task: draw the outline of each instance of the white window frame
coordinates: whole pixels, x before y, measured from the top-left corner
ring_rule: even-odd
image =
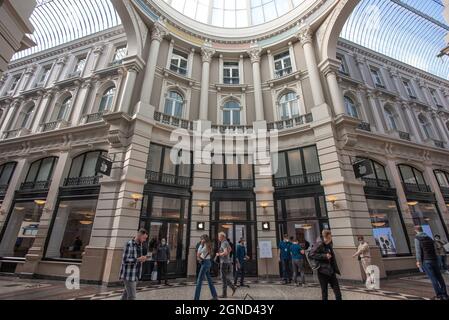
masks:
[[[189,54],[188,54],[183,51],[176,48],[173,48],[173,50],[170,56],[169,63],[169,70],[183,76],[188,76],[189,74]],[[181,67],[181,62],[185,60],[186,67],[184,68]],[[184,70],[186,72],[182,73],[181,74],[180,70]],[[173,64],[173,60],[176,60],[176,64]],[[172,67],[176,68],[176,70],[173,70]]]
[[[272,55],[273,63],[273,74],[275,79],[278,79],[284,77],[293,73],[294,71],[294,64],[293,62],[294,56],[292,56],[290,48],[289,49],[276,53]],[[276,68],[276,64],[277,62],[281,62],[282,69],[277,70]],[[285,62],[288,58],[290,61],[290,66],[286,68],[286,62]],[[276,58],[278,59],[275,58],[280,56],[284,57]],[[285,54],[289,54],[285,56],[283,56]],[[287,71],[290,69],[289,73]]]
[[[371,76],[376,87],[385,88],[385,83],[380,69],[376,67],[372,66],[370,66],[370,70]]]
[[[416,99],[416,94],[414,89],[410,80],[406,79],[402,79],[403,84],[406,91],[409,97],[413,99]]]
[[[242,118],[242,111],[243,109],[241,104],[238,100],[234,99],[228,99],[223,105],[221,112],[222,112],[221,119],[222,117],[222,122],[221,120],[222,125],[227,126],[241,126],[244,122]],[[234,111],[238,110],[236,109],[238,108],[226,108],[227,103],[236,103],[239,107],[238,111],[239,113],[239,123],[234,123]],[[229,125],[224,123],[225,115],[224,117],[225,112],[229,112],[230,114],[230,121]]]
[[[169,116],[177,118],[182,119],[184,115],[186,102],[185,98],[182,93],[178,91],[173,89],[169,89],[166,93],[165,95],[162,114],[169,115]],[[181,109],[181,115],[177,115],[175,114],[176,110],[176,103],[179,103],[177,102],[182,102]],[[174,92],[178,94],[182,99],[182,101],[180,100],[176,100],[170,97],[170,92]],[[171,102],[171,113],[166,113],[166,108],[168,100],[172,101]]]
[[[357,108],[357,104],[352,97],[346,95],[344,96],[344,100],[346,115],[347,115],[354,118],[359,119],[361,120],[358,107]],[[352,103],[352,111],[351,110],[349,107],[349,101],[348,101],[349,99]],[[356,115],[354,116],[355,115],[351,112],[354,111],[355,111]]]
[[[280,120],[286,120],[293,119],[297,117],[301,116],[300,104],[299,97],[294,91],[290,91],[288,92],[283,92],[279,97],[279,99],[277,103],[278,109],[277,113]],[[283,97],[288,95],[291,94],[295,95],[295,99],[286,101],[284,104],[288,104],[287,109],[289,116],[290,117],[284,118],[283,117],[282,111],[284,110],[282,106],[284,105],[281,101]],[[294,103],[296,103],[296,107],[298,112],[298,114],[294,115],[293,112]]]
[[[384,112],[389,130],[394,131],[399,131],[399,128],[397,118],[397,114],[393,111],[391,106],[385,106],[384,108]]]
[[[118,45],[114,47],[112,59],[111,63],[117,63],[123,61],[123,59],[127,57],[128,53],[128,49],[127,45]],[[121,50],[123,50],[124,53],[123,56],[118,56]]]
[[[240,70],[241,70],[240,63],[239,61],[224,61],[223,64],[223,84],[236,85],[240,84],[241,83],[241,79]],[[225,70],[229,70],[230,77],[225,76]],[[234,71],[237,71],[237,77],[232,76]],[[230,82],[226,83],[226,79],[230,80]],[[234,65],[229,65],[229,64],[233,64]]]

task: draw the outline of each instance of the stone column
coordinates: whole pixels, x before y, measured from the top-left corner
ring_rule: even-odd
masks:
[[[313,101],[315,106],[319,106],[325,104],[324,93],[321,81],[320,74],[317,63],[313,41],[313,35],[310,28],[304,28],[298,33],[297,37],[301,43],[303,49],[311,86],[312,90]]]
[[[397,92],[402,98],[407,99],[409,98],[404,89],[404,86],[401,80],[397,69],[390,67],[389,69],[390,75],[392,78],[394,82],[395,87]]]
[[[346,111],[344,103],[344,97],[338,81],[337,75],[338,69],[338,61],[331,61],[329,60],[322,64],[321,65],[321,69],[324,74],[326,78],[330,93],[334,110],[335,116],[346,114]]]
[[[390,180],[392,181],[397,193],[399,205],[406,230],[406,235],[404,235],[410,239],[414,239],[415,234],[414,231],[414,223],[411,212],[403,185],[402,181],[397,164],[395,158],[391,155],[387,155],[387,162],[386,167],[388,171],[390,176]],[[411,246],[413,252],[413,243],[412,241]]]
[[[405,102],[401,103],[401,107],[404,113],[407,117],[407,121],[409,125],[409,130],[411,130],[410,134],[414,137],[416,142],[420,142],[421,141],[421,137],[419,132],[418,129],[416,121],[410,106]]]
[[[81,87],[78,94],[78,98],[76,102],[76,103],[73,104],[73,111],[71,112],[71,116],[69,120],[70,121],[72,126],[76,126],[82,122],[83,113],[88,103],[88,99],[90,95],[93,81],[96,81],[94,80],[87,80],[87,81],[81,84]],[[95,103],[95,98],[96,97],[93,97],[92,101],[90,101]]]
[[[53,90],[45,92],[43,98],[37,110],[37,112],[34,123],[32,128],[32,132],[38,132],[40,129],[40,125],[45,124],[46,118],[45,120],[46,115],[50,108],[54,96],[54,92]]]
[[[268,276],[275,277],[279,277],[278,248],[276,229],[277,229],[276,223],[275,204],[274,194],[275,190],[273,184],[273,170],[271,160],[271,152],[262,144],[263,133],[267,132],[267,125],[266,121],[257,121],[253,125],[258,140],[248,142],[255,146],[259,143],[257,150],[253,150],[255,160],[257,161],[254,166],[255,182],[255,186],[254,190],[256,198],[256,204],[257,238],[258,242],[256,246],[258,253],[260,241],[271,241],[272,245],[272,249],[273,259],[269,260],[258,257],[258,273],[259,277]],[[267,140],[268,148],[275,152],[278,145],[273,143],[269,144],[271,141]],[[270,230],[263,230],[263,224],[268,222],[270,225]],[[257,153],[257,159],[255,156]]]
[[[444,137],[444,140],[447,142],[445,143],[449,143],[449,129],[444,122],[443,118],[444,114],[443,112],[439,112],[436,118],[436,120],[440,129],[441,130]]]
[[[145,104],[150,104],[154,82],[156,70],[157,60],[159,55],[160,47],[161,43],[167,32],[164,26],[160,22],[156,22],[153,28],[151,36],[151,41],[145,73],[141,94],[141,102]]]
[[[201,154],[203,147],[209,143],[209,141],[202,141],[202,133],[211,129],[211,122],[199,120],[195,124],[195,129],[193,142],[194,150],[194,167],[192,193],[192,204],[190,238],[188,260],[188,277],[195,277],[196,273],[196,246],[203,234],[210,234],[211,230],[210,220],[211,200],[211,194],[212,190],[211,185],[211,165],[204,161]],[[197,225],[199,221],[204,223],[205,230],[197,230]]]
[[[262,90],[261,73],[260,69],[261,49],[257,44],[254,44],[248,52],[251,60],[253,73],[253,85],[254,89],[255,103],[256,121],[261,121],[265,120],[264,110],[264,106]]]
[[[368,76],[365,61],[366,63],[366,58],[360,54],[358,53],[357,52],[354,56],[354,58],[356,62],[356,64],[361,74],[362,79],[365,85],[367,85],[371,87],[370,84],[371,82],[367,80],[371,78]]]
[[[138,73],[143,70],[144,64],[142,60],[136,56],[125,59],[128,60],[124,64],[125,69],[127,70],[127,74],[121,98],[119,105],[120,105],[119,110],[126,114],[130,114],[132,106],[131,105],[133,96],[133,92],[135,87],[137,76]]]
[[[444,197],[441,191],[440,185],[435,176],[433,162],[429,161],[424,162],[425,168],[424,172],[426,181],[427,181],[432,191],[434,192],[441,215],[446,226],[449,227],[449,211]]]
[[[415,78],[416,84],[417,82],[419,89],[420,87],[420,97],[422,102],[430,106],[434,105],[433,104],[433,100],[430,96],[430,93],[426,87],[424,81],[419,78]]]
[[[9,213],[14,200],[15,195],[15,191],[19,189],[21,184],[25,179],[28,172],[28,159],[18,159],[16,167],[10,182],[5,196],[1,205],[0,214],[0,230],[2,229]],[[2,242],[7,237],[3,236]],[[12,240],[15,241],[16,239]]]
[[[150,107],[142,109],[132,118],[124,112],[104,115],[104,119],[110,126],[108,139],[110,144],[108,156],[113,160],[113,169],[110,177],[105,177],[100,181],[101,188],[95,217],[90,242],[86,248],[81,267],[81,279],[87,281],[103,282],[111,284],[119,281],[119,274],[124,245],[135,235],[139,227],[142,201],[134,202],[132,195],[143,195],[144,187],[146,180],[146,169],[154,120],[150,117],[154,114],[154,108]]]
[[[58,161],[54,171],[51,184],[48,193],[42,215],[40,220],[38,232],[34,241],[33,245],[28,252],[25,263],[21,271],[21,275],[30,276],[36,273],[39,263],[44,257],[44,250],[47,237],[52,236],[49,234],[50,230],[50,226],[53,218],[53,214],[57,214],[56,210],[56,206],[58,199],[59,188],[63,185],[64,180],[69,173],[71,162],[71,158],[69,153],[67,150],[61,152],[58,158]]]
[[[106,43],[99,43],[92,51],[94,59],[92,65],[92,67],[90,71],[90,75],[92,76],[96,70],[97,70],[101,55],[103,54],[106,45],[104,44]]]
[[[216,51],[212,47],[212,45],[207,41],[202,48],[202,77],[201,81],[200,104],[200,120],[206,121],[208,120],[209,98],[210,74],[210,66],[212,58]]]
[[[385,133],[385,130],[383,122],[384,116],[383,117],[383,112],[380,111],[376,100],[377,96],[375,92],[376,91],[368,90],[367,93],[368,100],[375,119],[376,124],[376,128],[379,133]]]
[[[63,54],[65,55],[60,56],[56,63],[56,75],[54,79],[54,83],[55,83],[61,80],[62,74],[64,70],[64,68],[69,58],[67,54]]]

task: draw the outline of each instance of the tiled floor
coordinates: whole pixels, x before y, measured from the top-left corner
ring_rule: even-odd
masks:
[[[0,277],[0,300],[116,300],[120,298],[123,288],[110,288],[102,286],[84,285],[78,290],[67,290],[63,281],[34,280],[19,279],[14,277]],[[430,282],[422,275],[413,275],[392,278],[382,281],[381,290],[375,291],[368,290],[361,284],[353,284],[342,282],[343,296],[345,300],[426,300],[434,296]],[[292,285],[285,285],[277,281],[249,279],[250,288],[240,288],[232,299],[239,300],[320,300],[320,291],[318,285],[310,278],[308,288],[296,287]],[[138,294],[138,300],[191,300],[194,294],[195,282],[175,281],[168,287],[145,283],[140,284]],[[202,299],[210,299],[209,288],[205,284],[202,290]],[[217,281],[216,286],[219,293],[221,292],[221,284]]]

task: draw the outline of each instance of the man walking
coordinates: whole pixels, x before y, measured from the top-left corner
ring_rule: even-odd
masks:
[[[240,275],[240,287],[244,287],[244,282],[246,266],[246,261],[250,259],[249,258],[247,254],[247,249],[245,245],[245,239],[243,238],[242,237],[236,247],[236,255],[235,253],[236,260],[236,271],[234,281],[234,286],[237,286],[237,282]]]
[[[306,287],[305,276],[305,263],[304,258],[305,252],[299,243],[299,241],[295,239],[292,244],[290,248],[291,248],[291,253],[293,272],[293,279],[297,287],[298,285],[299,287],[298,278],[298,273],[300,273],[302,287]]]
[[[367,277],[367,279],[370,277],[368,269],[369,266],[371,266],[371,255],[369,243],[365,241],[363,236],[359,236],[358,239],[359,244],[357,250],[357,252],[353,255],[354,259],[356,256],[360,261],[362,265],[362,267]]]
[[[233,297],[237,288],[233,283],[231,279],[232,274],[231,247],[229,243],[226,239],[225,233],[221,232],[218,237],[220,244],[219,251],[217,255],[220,259],[220,265],[221,275],[223,283],[223,290],[221,298],[227,298],[227,287],[229,286],[232,290],[232,295]]]
[[[310,253],[310,258],[311,258],[318,262],[319,266],[318,271],[318,278],[321,288],[323,301],[328,301],[328,286],[330,285],[334,292],[337,301],[342,300],[342,296],[338,280],[336,275],[340,275],[340,271],[335,258],[335,254],[333,250],[332,239],[332,234],[330,230],[323,230],[322,234],[323,240],[318,242],[312,249]]]
[[[290,281],[291,258],[290,243],[288,235],[286,235],[288,234],[284,235],[284,240],[280,242],[279,247],[279,252],[281,264],[282,273],[282,277],[285,285],[286,284]]]
[[[431,281],[436,295],[433,300],[449,300],[449,298],[447,294],[447,290],[445,282],[442,276],[438,262],[438,259],[435,247],[435,242],[428,235],[423,232],[422,226],[415,226],[415,230],[416,234],[415,243],[417,266],[421,271],[424,271]]]
[[[124,249],[120,273],[120,279],[123,280],[125,289],[122,296],[121,300],[136,300],[137,296],[137,283],[141,276],[141,272],[143,263],[147,260],[147,257],[142,255],[142,245],[148,238],[148,232],[144,229],[140,229],[137,234],[132,240],[128,241]]]

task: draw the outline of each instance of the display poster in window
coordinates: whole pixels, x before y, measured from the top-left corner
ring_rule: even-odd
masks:
[[[272,246],[272,242],[270,241],[259,241],[259,248],[260,252],[259,255],[261,259],[272,259],[273,257]]]

